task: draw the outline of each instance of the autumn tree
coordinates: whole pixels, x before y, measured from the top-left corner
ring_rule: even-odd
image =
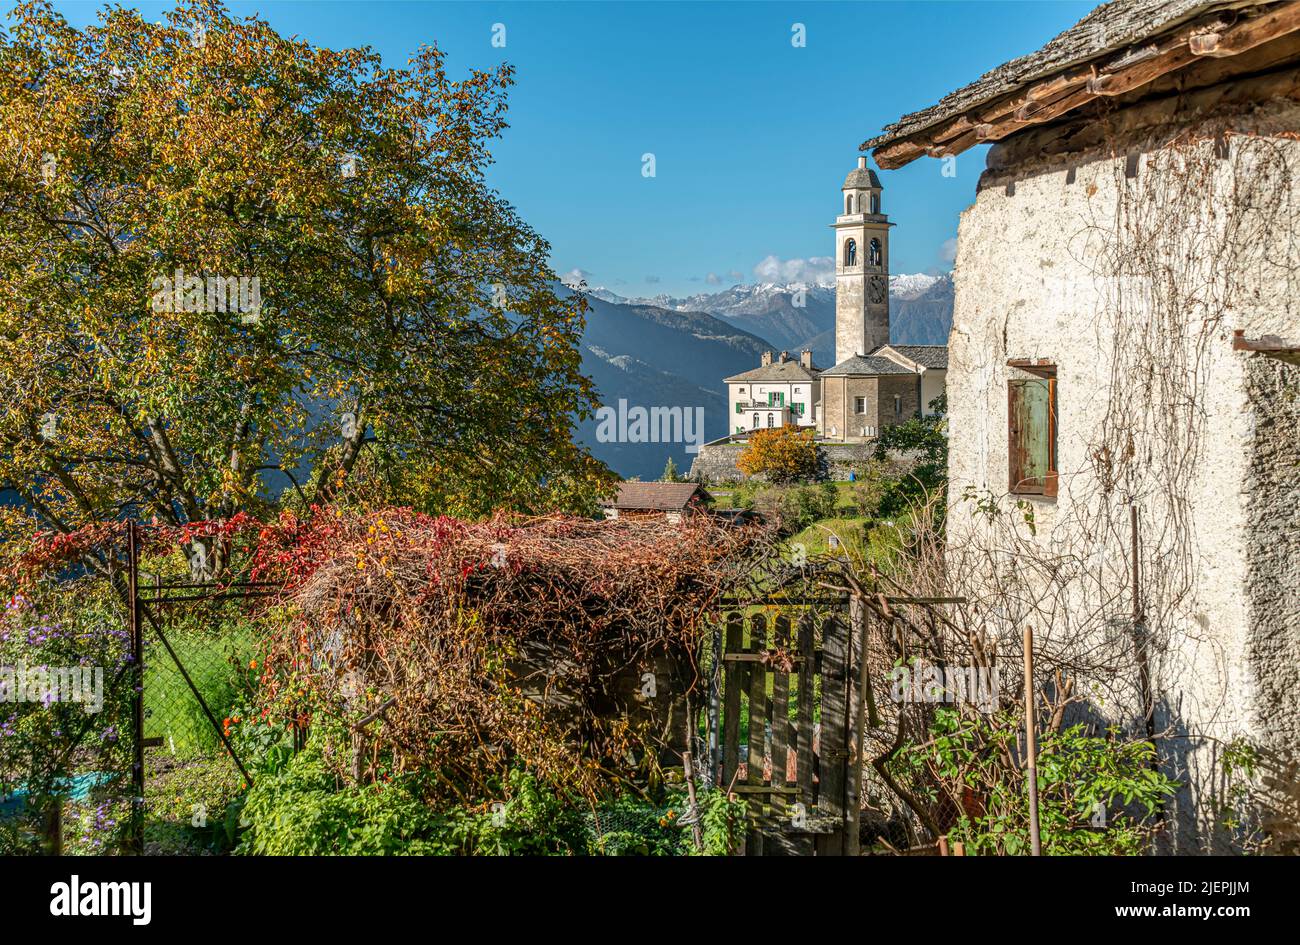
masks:
[[[36,523],[59,531],[129,515],[177,523],[253,510],[280,491],[304,504],[336,500],[363,479],[387,501],[472,514],[500,505],[527,510],[583,507],[608,483],[608,471],[572,442],[571,427],[594,408],[591,383],[579,373],[582,298],[556,296],[547,245],[484,180],[492,141],[504,129],[510,66],[449,79],[441,51],[424,46],[404,68],[385,68],[371,49],[329,50],[279,35],[261,18],[234,19],[218,3],[182,3],[155,25],[131,10],[109,8],[92,28],[74,29],[42,2],[20,5],[0,39],[0,274],[0,486],[18,491],[28,511],[6,510],[9,531]]]
[[[792,424],[776,428],[759,430],[750,435],[749,441],[737,459],[737,467],[747,475],[761,475],[774,484],[816,479],[819,473],[819,460],[812,430],[801,430]]]

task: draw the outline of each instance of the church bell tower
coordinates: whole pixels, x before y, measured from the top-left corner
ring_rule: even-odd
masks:
[[[836,299],[835,353],[837,365],[856,355],[864,355],[889,342],[888,249],[889,228],[893,225],[881,211],[881,184],[875,172],[867,167],[867,157],[858,157],[858,166],[846,176],[842,191],[840,214],[835,221]]]

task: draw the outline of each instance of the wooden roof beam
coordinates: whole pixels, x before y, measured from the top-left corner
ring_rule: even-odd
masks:
[[[1122,95],[1192,63],[1203,56],[1224,57],[1233,56],[1300,29],[1300,0],[1291,0],[1263,15],[1229,24],[1220,16],[1185,27],[1164,42],[1136,48],[1109,63],[1099,72],[1095,65],[1075,67],[1043,80],[991,104],[957,116],[930,130],[883,145],[872,152],[878,165],[885,170],[900,167],[921,156],[947,157],[981,142],[997,140],[1025,126],[1050,121],[1094,99]]]

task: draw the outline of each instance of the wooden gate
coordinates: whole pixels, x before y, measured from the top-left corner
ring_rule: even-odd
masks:
[[[844,599],[790,602],[724,612],[722,630],[715,638],[715,652],[721,652],[717,724],[721,731],[719,784],[747,800],[749,823],[744,846],[745,855],[857,855],[859,768],[849,762],[861,754],[858,692],[854,624],[860,631],[862,620]]]

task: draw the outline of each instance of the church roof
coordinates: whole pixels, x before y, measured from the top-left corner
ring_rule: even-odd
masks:
[[[927,369],[946,370],[948,366],[948,349],[946,345],[915,345],[889,344],[888,348]],[[877,353],[882,349],[878,349],[873,354]]]
[[[822,377],[859,375],[870,376],[915,374],[915,372],[887,357],[872,354],[870,355],[856,355],[846,359],[833,367],[822,372]]]
[[[842,190],[874,188],[881,189],[881,182],[873,169],[861,167],[855,167],[846,177]]]
[[[811,372],[801,366],[797,360],[790,360],[783,362],[776,362],[725,378],[723,383],[756,382],[798,382],[815,380],[820,371],[814,366]]]

